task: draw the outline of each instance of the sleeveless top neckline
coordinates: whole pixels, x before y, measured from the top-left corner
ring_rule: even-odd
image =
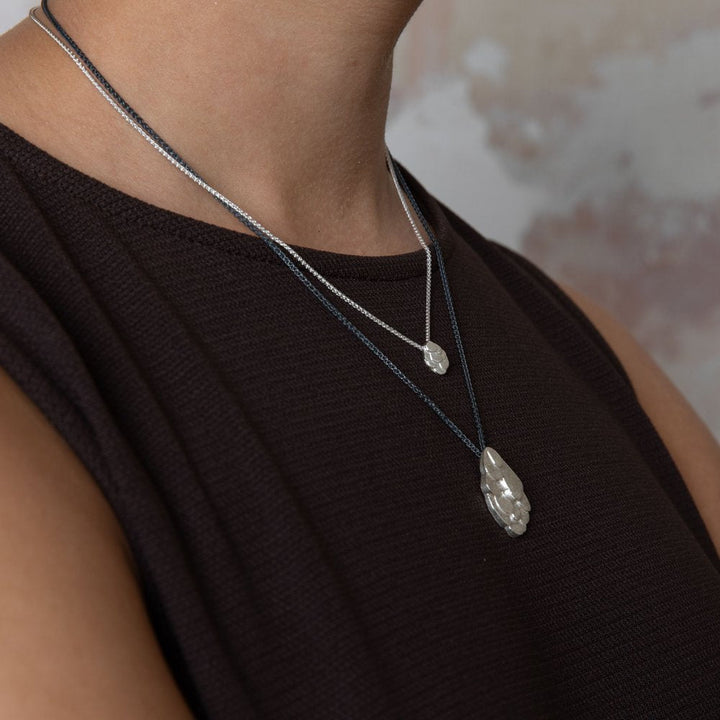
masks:
[[[241,255],[250,260],[273,263],[285,267],[284,263],[266,244],[262,239],[252,234],[237,220],[240,230],[236,231],[174,212],[132,196],[97,179],[60,160],[0,122],[0,141],[10,154],[25,155],[30,161],[28,166],[37,170],[44,182],[62,182],[63,191],[82,197],[88,202],[117,217],[129,225],[150,227],[183,240],[210,246],[221,252]],[[280,237],[285,242],[322,275],[363,280],[397,280],[421,275],[426,272],[426,256],[423,248],[410,252],[392,255],[355,255],[305,247],[288,242]],[[408,183],[439,243],[445,262],[449,261],[454,249],[454,235],[438,203],[401,165]],[[438,272],[436,259],[433,251],[433,274]]]

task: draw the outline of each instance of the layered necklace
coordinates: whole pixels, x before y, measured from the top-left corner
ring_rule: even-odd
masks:
[[[52,27],[44,23],[38,16],[38,7],[30,10],[30,17],[70,58],[114,110],[158,152],[177,169],[207,192],[229,212],[263,241],[325,308],[349,330],[427,405],[479,460],[480,486],[492,518],[513,538],[526,532],[531,507],[520,480],[496,450],[486,445],[474,391],[454,309],[440,244],[423,214],[396,162],[385,146],[386,164],[402,206],[414,233],[425,252],[426,264],[425,340],[422,344],[412,340],[380,319],[343,293],[306,262],[295,249],[272,233],[248,213],[211,186],[162,138],[141,117],[115,90],[66,31],[49,9],[47,0],[42,0],[42,10]],[[387,331],[422,352],[425,365],[435,374],[443,375],[449,370],[449,361],[445,350],[430,339],[432,253],[413,217],[410,206],[420,221],[434,249],[451,324],[477,431],[478,443],[474,443],[403,371],[363,333],[310,281],[308,274],[314,277],[334,295]]]

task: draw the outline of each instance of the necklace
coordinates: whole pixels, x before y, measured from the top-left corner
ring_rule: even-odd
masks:
[[[531,507],[521,481],[497,451],[485,444],[479,413],[455,314],[440,246],[399,169],[386,147],[386,161],[401,202],[415,233],[426,252],[427,263],[426,322],[426,345],[420,346],[385,324],[335,288],[304,261],[296,251],[271,233],[247,213],[208,184],[137,114],[107,81],[67,33],[50,11],[46,0],[42,0],[42,9],[63,40],[37,18],[35,7],[30,12],[30,17],[72,60],[109,104],[122,116],[125,121],[174,166],[210,194],[234,216],[261,238],[318,300],[329,311],[352,332],[400,379],[418,395],[480,460],[481,488],[491,515],[510,537],[517,537],[526,531]],[[435,249],[446,302],[477,430],[479,442],[476,446],[439,407],[368,338],[323,295],[293,261],[293,257],[336,295],[377,323],[407,342],[423,350],[426,364],[437,374],[444,374],[448,366],[447,356],[441,347],[429,340],[430,275],[431,271],[430,251],[413,219],[404,195],[408,198]]]

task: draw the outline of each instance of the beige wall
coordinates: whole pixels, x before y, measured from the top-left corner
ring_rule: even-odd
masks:
[[[396,79],[388,133],[389,147],[426,185],[486,235],[521,250],[553,276],[584,290],[623,320],[663,366],[720,438],[720,0],[617,0],[544,0],[532,3],[509,0],[426,0],[404,35],[396,53]]]

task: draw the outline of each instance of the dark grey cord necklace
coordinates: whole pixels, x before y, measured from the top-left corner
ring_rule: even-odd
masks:
[[[59,38],[36,17],[36,8],[30,11],[31,19],[65,51],[96,88],[124,119],[177,168],[207,191],[234,216],[264,241],[327,310],[342,323],[400,379],[431,408],[452,431],[480,460],[481,486],[489,511],[498,524],[513,538],[524,533],[527,527],[531,506],[524,492],[522,483],[496,450],[485,444],[479,413],[451,296],[440,245],[409,187],[396,161],[387,153],[391,175],[398,180],[434,247],[448,311],[478,434],[478,447],[461,431],[453,421],[364,334],[324,296],[278,244],[275,237],[240,208],[210,186],[142,118],[114,89],[65,30],[49,9],[47,0],[41,0],[43,11],[64,41]],[[408,211],[408,218],[414,224]]]

